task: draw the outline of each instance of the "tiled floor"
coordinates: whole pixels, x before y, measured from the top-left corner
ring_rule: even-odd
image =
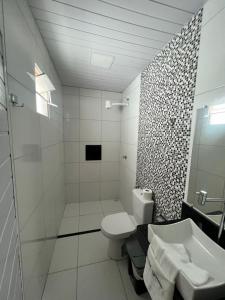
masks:
[[[43,300],[131,300],[150,300],[149,295],[137,296],[134,291],[127,272],[127,264],[126,260],[117,262],[110,260],[107,256],[107,240],[100,231],[71,237],[62,238],[57,240],[48,278],[43,296]],[[67,205],[65,211],[60,230],[60,234],[70,233],[76,231],[83,231],[100,228],[100,222],[105,215],[123,210],[121,204],[112,200],[108,200],[103,202],[88,202],[79,204],[71,204]]]

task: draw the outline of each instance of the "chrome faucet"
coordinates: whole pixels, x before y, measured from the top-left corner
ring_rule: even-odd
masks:
[[[218,236],[218,242],[220,238],[224,229],[225,219],[225,197],[223,198],[208,198],[207,193],[207,191],[201,190],[200,192],[196,192],[196,193],[198,196],[198,200],[199,204],[204,205],[207,203],[205,202],[222,202],[224,203],[223,212],[221,218],[219,229]]]

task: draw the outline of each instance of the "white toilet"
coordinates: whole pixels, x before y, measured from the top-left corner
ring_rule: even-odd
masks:
[[[125,239],[129,237],[129,236],[136,231],[137,225],[146,224],[153,222],[152,221],[154,202],[153,200],[145,200],[142,189],[133,189],[133,215],[129,215],[125,212],[118,213],[106,216],[102,221],[101,226],[101,230],[104,235],[109,239],[108,254],[109,257],[116,260],[121,259],[121,247],[123,244]]]

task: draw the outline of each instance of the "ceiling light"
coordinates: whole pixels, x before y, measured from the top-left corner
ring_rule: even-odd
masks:
[[[92,65],[107,69],[110,69],[113,63],[114,59],[114,57],[113,56],[105,55],[97,53],[92,53],[91,59],[91,63]]]

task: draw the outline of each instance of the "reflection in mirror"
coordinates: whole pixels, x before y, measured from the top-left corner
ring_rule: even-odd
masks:
[[[208,216],[213,221],[219,225],[220,223],[224,208],[225,168],[225,104],[216,105],[202,108],[197,110],[197,116],[195,132],[193,145],[188,193],[188,202],[192,204],[196,208]]]

